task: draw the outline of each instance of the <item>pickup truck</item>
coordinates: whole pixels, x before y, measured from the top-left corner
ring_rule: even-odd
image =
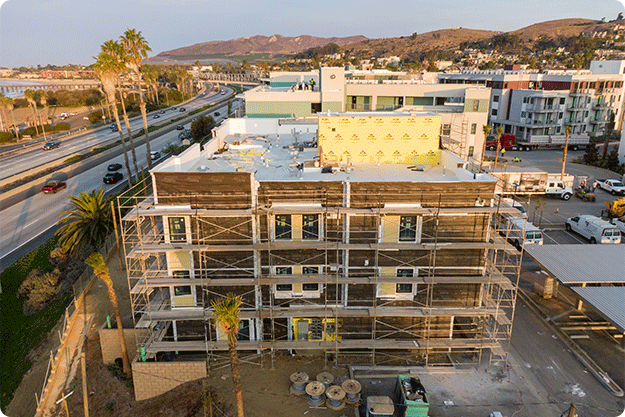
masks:
[[[625,185],[621,181],[613,179],[598,179],[596,180],[598,188],[599,188],[611,193],[613,195],[625,195]]]

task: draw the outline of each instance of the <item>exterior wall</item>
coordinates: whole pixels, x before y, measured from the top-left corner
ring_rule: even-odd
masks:
[[[122,356],[118,333],[118,329],[110,329],[104,328],[99,331],[100,342],[103,364],[112,365],[116,359]],[[126,340],[126,344],[131,362],[133,358],[134,349],[137,344],[137,339],[140,339],[147,334],[147,330],[137,329],[124,329],[124,335]]]
[[[323,160],[334,160],[346,162],[349,158],[352,162],[385,163],[414,163],[434,165],[440,162],[439,138],[440,130],[440,116],[432,114],[421,116],[394,115],[387,113],[383,116],[349,116],[350,112],[336,116],[319,116],[319,146],[322,150]]]
[[[207,377],[206,366],[206,362],[201,361],[197,362],[132,362],[133,378],[133,382],[135,393],[135,400],[140,401],[160,395],[184,383]]]
[[[317,114],[311,111],[311,101],[252,101],[246,100],[246,115],[251,118],[283,117],[302,117],[313,116]]]

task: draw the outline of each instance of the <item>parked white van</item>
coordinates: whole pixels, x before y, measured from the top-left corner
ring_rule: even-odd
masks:
[[[523,218],[510,218],[508,224],[508,240],[520,251],[524,245],[532,244],[533,245],[543,245],[543,235],[541,230],[530,222]]]
[[[619,244],[621,241],[621,233],[614,225],[595,216],[589,215],[582,215],[566,219],[565,227],[569,231],[574,231],[590,240],[591,243],[612,244]]]

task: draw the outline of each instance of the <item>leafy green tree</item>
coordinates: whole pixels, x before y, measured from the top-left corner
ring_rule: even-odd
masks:
[[[194,140],[199,142],[211,133],[212,129],[216,126],[216,123],[212,116],[203,116],[191,123],[191,133]]]
[[[240,309],[242,302],[241,297],[230,293],[224,299],[211,301],[211,306],[213,307],[215,319],[226,334],[228,338],[228,345],[230,356],[230,361],[237,407],[237,417],[244,417],[241,379],[238,361],[237,346],[237,337],[239,332],[240,318]]]
[[[86,264],[94,269],[94,274],[99,278],[103,280],[107,287],[109,298],[114,310],[122,354],[123,372],[126,378],[131,378],[131,371],[122,323],[118,300],[108,268],[101,254],[96,252],[90,255],[85,262]]]
[[[595,165],[597,162],[599,157],[597,148],[595,144],[594,143],[590,143],[586,148],[586,152],[583,157],[584,162],[588,165]]]
[[[104,191],[101,189],[89,193],[80,191],[79,197],[71,196],[69,204],[70,209],[64,211],[59,215],[61,218],[57,224],[62,226],[56,233],[59,238],[59,246],[68,253],[73,254],[79,253],[82,249],[87,247],[96,248],[104,242],[113,229],[113,224],[110,209],[104,197]]]

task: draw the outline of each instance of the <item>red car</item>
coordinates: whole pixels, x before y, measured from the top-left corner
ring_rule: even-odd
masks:
[[[47,194],[48,193],[55,193],[60,190],[66,188],[66,183],[61,181],[53,180],[48,182],[45,186],[41,188],[41,191]]]

